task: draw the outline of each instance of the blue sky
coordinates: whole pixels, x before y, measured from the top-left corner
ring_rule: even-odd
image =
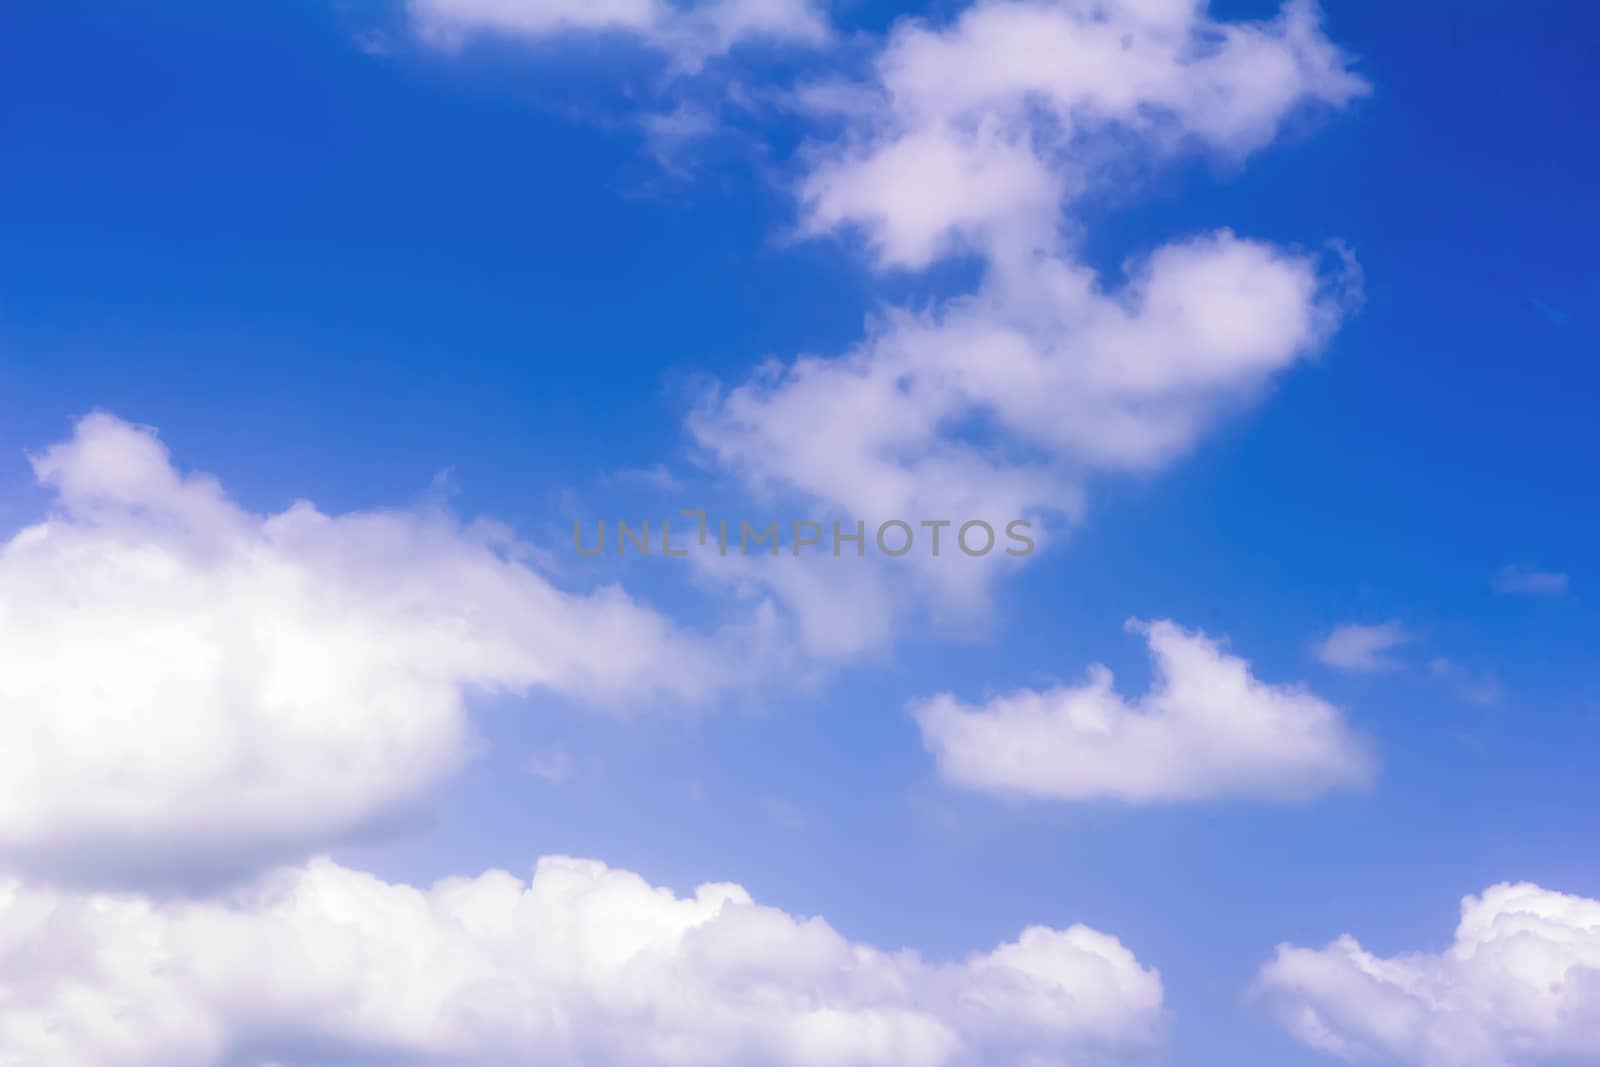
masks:
[[[826,42],[751,40],[688,70],[664,29],[509,31],[471,26],[490,5],[462,0],[460,46],[430,43],[421,11],[452,6],[306,1],[258,6],[49,4],[14,13],[0,43],[0,517],[9,535],[50,515],[80,532],[100,528],[26,458],[74,437],[77,419],[96,411],[157,431],[178,470],[211,473],[244,514],[272,515],[305,498],[328,516],[377,511],[502,522],[538,573],[576,597],[617,581],[638,606],[750,669],[725,686],[685,659],[669,681],[603,695],[518,670],[457,678],[472,735],[457,766],[366,810],[372,821],[256,846],[240,813],[241,879],[324,852],[349,869],[415,885],[500,867],[523,877],[540,855],[589,856],[685,895],[702,882],[738,882],[765,906],[824,919],[848,940],[955,961],[1011,940],[1027,925],[1103,930],[1161,977],[1158,1037],[1090,1049],[1050,1036],[1022,1051],[1072,1062],[1283,1065],[1334,1062],[1291,1019],[1313,1011],[1354,1050],[1401,1063],[1591,1062],[1600,1055],[1600,957],[1589,918],[1549,932],[1566,1023],[1499,1025],[1478,990],[1533,982],[1524,971],[1427,970],[1442,992],[1401,1037],[1383,1038],[1364,1008],[1290,967],[1262,970],[1283,942],[1316,951],[1347,931],[1378,958],[1445,951],[1463,898],[1502,883],[1535,883],[1575,915],[1600,914],[1592,764],[1600,717],[1592,665],[1595,424],[1595,139],[1583,134],[1597,14],[1578,4],[1329,5],[1320,26],[1366,89],[1284,107],[1258,145],[1232,129],[1201,149],[1152,147],[1134,120],[1041,158],[1087,188],[1056,205],[1066,261],[1115,285],[1158,247],[1222,228],[1330,272],[1334,241],[1359,263],[1360,297],[1341,294],[1337,324],[1212,405],[1179,449],[1126,471],[1080,441],[1056,454],[1086,506],[1055,521],[1038,557],[986,580],[976,602],[897,571],[883,579],[899,607],[882,637],[838,656],[808,648],[782,590],[659,559],[586,561],[570,551],[572,520],[656,518],[695,505],[750,518],[855,514],[776,455],[767,406],[737,440],[694,427],[766,360],[845,359],[894,307],[935,314],[990,285],[1007,257],[1003,221],[908,269],[885,261],[882,204],[818,229],[806,182],[845,175],[851,135],[797,103],[804,86],[871,83],[876,59],[916,17],[933,33],[953,32],[961,5],[843,4],[825,11]],[[967,788],[940,767],[909,708],[945,692],[974,710],[999,694],[1077,685],[1100,662],[1132,702],[1153,678],[1148,652],[1127,619],[1169,619],[1244,659],[1260,684],[1313,694],[1373,756],[1369,781],[1344,772],[1295,799],[1216,782],[1181,800]],[[43,894],[136,893],[187,901],[233,890],[190,880],[179,823],[151,829],[117,808],[86,838],[41,823],[6,839],[17,856],[111,839],[177,856],[158,885],[98,869],[88,884],[32,858],[17,867]],[[52,655],[107,683],[99,713],[116,716],[122,669],[69,645],[98,602],[24,573],[13,544],[9,663],[19,669],[26,596],[63,606]],[[115,1055],[68,1038],[20,1063],[212,1063],[249,1052],[182,1043]],[[439,1062],[636,1062],[598,1045],[567,1061],[537,1046],[440,1042]],[[48,671],[7,695],[22,739],[35,705],[73,716],[65,682]],[[1394,624],[1392,647],[1340,663],[1320,644],[1339,628]],[[760,601],[776,611],[774,663],[736,648]],[[274,1056],[328,1041],[343,1062],[372,1043],[307,1027]],[[498,600],[438,610],[515,627],[524,607]],[[1212,26],[1273,17],[1274,4],[1213,4]],[[359,721],[379,750],[394,705],[376,696]],[[371,579],[394,589],[431,570],[414,558]],[[651,122],[693,115],[695,135],[663,142]],[[103,452],[64,458],[66,471],[120,470]],[[754,442],[768,467],[759,486],[734,454]],[[780,1062],[754,1045],[709,1064]],[[140,503],[112,541],[135,544]],[[53,785],[6,803],[54,805]],[[449,592],[418,577],[417,604]],[[990,1062],[1028,1062],[1007,1045]]]

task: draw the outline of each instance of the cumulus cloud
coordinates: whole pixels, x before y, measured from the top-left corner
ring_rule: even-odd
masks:
[[[1159,621],[1129,625],[1147,639],[1158,677],[1148,693],[1131,703],[1114,690],[1112,672],[1100,665],[1091,666],[1085,683],[1042,691],[1023,690],[970,707],[948,693],[914,704],[912,711],[943,778],[956,785],[995,794],[1072,800],[1111,799],[1137,803],[1189,801],[1213,797],[1242,796],[1284,800],[1303,798],[1334,787],[1365,785],[1374,773],[1374,759],[1337,708],[1299,686],[1271,685],[1255,679],[1248,663],[1203,634]]]
[[[1397,620],[1373,625],[1348,624],[1338,626],[1314,647],[1315,656],[1326,665],[1342,670],[1364,673],[1373,673],[1396,669],[1399,665],[1385,654],[1411,641],[1411,636]]]
[[[1600,1055],[1600,902],[1524,884],[1501,884],[1463,900],[1454,942],[1440,954],[1420,952],[1390,957],[1375,956],[1348,934],[1319,950],[1283,945],[1261,971],[1256,988],[1291,1033],[1309,1046],[1346,1059],[1374,1059],[1430,1067],[1501,1067],[1548,1062],[1589,1062]]]
[[[1528,564],[1511,564],[1501,569],[1491,581],[1492,588],[1499,593],[1526,596],[1560,596],[1568,591],[1569,577],[1566,573],[1539,569]]]
[[[154,432],[99,413],[82,419],[71,439],[32,458],[38,480],[55,495],[50,516],[10,537],[0,554],[0,851],[72,865],[147,866],[196,862],[214,849],[219,862],[242,863],[351,830],[402,806],[460,762],[469,733],[463,705],[469,692],[543,689],[590,700],[639,702],[699,699],[728,675],[710,649],[612,586],[583,595],[562,591],[540,574],[504,532],[428,512],[399,510],[328,515],[303,500],[279,514],[254,515],[233,502],[213,478],[178,471]]]
[[[224,899],[157,901],[129,894],[84,894],[0,880],[0,1066],[24,1067],[215,1067],[224,1063],[330,1064],[340,1062],[440,1062],[487,1067],[509,1063],[801,1067],[1057,1065],[1080,1053],[1144,1046],[1159,1036],[1161,980],[1113,937],[1084,927],[1025,929],[1018,939],[952,964],[848,941],[825,922],[758,905],[736,884],[706,884],[686,898],[594,861],[547,856],[527,882],[504,871],[440,882],[428,890],[392,884],[323,860],[276,872]]]
[[[692,4],[677,4],[659,0],[410,0],[408,12],[421,39],[439,47],[455,47],[472,35],[495,34],[527,39],[549,38],[586,33],[614,33],[627,35],[670,56],[680,67],[692,68],[745,42],[755,40],[812,45],[823,43],[830,33],[823,13],[808,0],[713,0]]]

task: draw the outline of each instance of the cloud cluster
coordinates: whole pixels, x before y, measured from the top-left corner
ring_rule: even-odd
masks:
[[[302,850],[395,810],[458,765],[469,733],[463,705],[469,692],[546,690],[599,701],[687,700],[702,697],[728,674],[712,649],[614,587],[583,595],[565,592],[537,572],[503,533],[424,511],[399,510],[327,515],[305,502],[265,517],[242,510],[212,478],[179,472],[154,433],[103,414],[81,420],[72,438],[32,459],[39,482],[54,493],[53,514],[0,545],[0,852],[57,865],[159,868],[169,861],[191,864],[211,850],[224,867]]]
[[[1146,637],[1159,676],[1149,692],[1132,704],[1114,690],[1112,672],[1096,664],[1083,684],[1042,691],[1022,690],[971,708],[947,693],[915,705],[912,711],[943,778],[962,787],[1005,795],[1078,800],[1105,798],[1137,803],[1186,801],[1227,795],[1296,800],[1337,786],[1360,786],[1371,778],[1375,766],[1366,744],[1351,731],[1339,710],[1303,688],[1258,682],[1246,661],[1225,652],[1214,640],[1166,621],[1130,625]]]
[[[1373,955],[1347,934],[1320,950],[1283,945],[1262,969],[1256,987],[1284,1024],[1301,1042],[1345,1059],[1378,1059],[1427,1067],[1505,1067],[1546,1062],[1588,1062],[1600,1047],[1600,901],[1559,893],[1526,883],[1497,885],[1463,901],[1454,941],[1442,954],[1416,953],[1387,958]]]
[[[757,905],[739,885],[705,885],[686,898],[594,861],[547,856],[528,883],[504,871],[444,881],[426,890],[388,883],[323,860],[276,872],[225,900],[159,902],[127,894],[83,894],[0,880],[0,1067],[199,1067],[236,1063],[441,1062],[482,1067],[514,1063],[632,1067],[831,1067],[1055,1064],[1085,1050],[1145,1046],[1160,1028],[1162,982],[1115,939],[1083,927],[1026,929],[1017,940],[959,963],[938,964],[848,941],[827,924]]]
[[[1096,471],[1152,470],[1182,454],[1211,426],[1255,397],[1278,373],[1319,348],[1335,329],[1359,286],[1353,259],[1338,250],[1329,263],[1222,230],[1183,237],[1129,261],[1115,281],[1085,263],[1068,220],[1072,206],[1113,175],[1196,148],[1236,159],[1270,140],[1292,112],[1305,105],[1341,106],[1366,89],[1319,27],[1313,5],[1293,2],[1276,18],[1261,22],[1221,23],[1191,0],[1111,4],[1003,0],[973,6],[945,26],[907,20],[893,31],[864,83],[819,88],[806,96],[840,132],[812,143],[799,189],[805,233],[845,229],[864,235],[875,263],[885,270],[920,269],[957,255],[974,257],[981,277],[975,288],[922,310],[888,310],[846,354],[769,364],[744,383],[712,393],[690,419],[692,434],[709,456],[760,490],[795,493],[854,517],[1068,523],[1081,512],[1084,481]],[[996,563],[916,568],[929,602],[956,597],[966,610],[980,604]]]

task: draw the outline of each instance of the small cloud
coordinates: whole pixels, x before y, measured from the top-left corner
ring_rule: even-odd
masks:
[[[715,114],[703,106],[689,102],[680,102],[673,110],[646,115],[640,121],[649,151],[664,171],[682,179],[689,176],[684,157],[689,146],[716,133],[720,124]]]
[[[447,508],[452,500],[460,494],[459,478],[455,466],[449,466],[436,472],[430,480],[429,484],[422,496],[422,503],[431,508]]]
[[[1328,636],[1314,646],[1314,653],[1321,662],[1336,669],[1365,673],[1372,673],[1397,669],[1401,665],[1384,654],[1412,640],[1411,636],[1399,622],[1391,621],[1374,625],[1349,624],[1337,626]]]
[[[1500,683],[1491,676],[1474,677],[1448,658],[1440,657],[1429,662],[1429,672],[1434,678],[1450,687],[1462,700],[1480,707],[1490,707],[1499,704],[1504,694]]]
[[[683,488],[683,483],[672,471],[662,463],[649,468],[632,468],[616,471],[605,478],[609,483],[645,485],[669,493],[680,492]]]
[[[570,757],[564,751],[554,750],[546,752],[536,753],[529,758],[527,765],[528,772],[545,781],[557,784],[564,782],[570,777],[572,769]]]
[[[1563,572],[1541,570],[1527,564],[1511,564],[1502,568],[1491,580],[1491,586],[1496,592],[1513,595],[1530,596],[1558,596],[1566,594],[1569,587],[1569,576]]]
[[[392,40],[388,34],[380,30],[369,30],[356,33],[353,37],[354,44],[363,53],[370,56],[379,57],[387,56],[395,52]]]

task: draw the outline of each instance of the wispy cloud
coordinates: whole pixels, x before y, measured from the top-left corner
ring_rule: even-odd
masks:
[[[1568,313],[1555,307],[1536,297],[1531,297],[1530,302],[1538,314],[1553,324],[1559,326],[1565,326],[1569,319]]]
[[[1490,707],[1499,703],[1504,695],[1499,680],[1487,675],[1473,675],[1448,658],[1440,657],[1429,662],[1429,672],[1434,678],[1450,687],[1459,698],[1480,707]]]
[[[572,761],[566,752],[559,750],[547,750],[533,753],[528,759],[527,766],[528,772],[540,779],[555,784],[559,784],[569,779],[572,772]]]
[[[605,0],[599,3],[554,0],[508,3],[497,0],[411,0],[407,8],[416,33],[425,44],[452,51],[474,37],[488,35],[531,41],[609,34],[626,36],[669,57],[677,68],[691,72],[740,45],[754,41],[818,47],[832,36],[825,15],[806,0],[727,0],[695,5],[676,5],[660,0]]]
[[[761,799],[760,806],[763,813],[772,823],[785,830],[794,831],[806,829],[810,821],[804,809],[793,802],[774,796],[766,796]]]
[[[1340,670],[1364,673],[1373,673],[1397,669],[1401,665],[1386,654],[1411,640],[1411,636],[1398,621],[1392,621],[1371,625],[1349,624],[1337,626],[1328,636],[1315,645],[1314,653],[1322,663]]]
[[[1561,596],[1569,591],[1569,576],[1563,572],[1542,570],[1528,564],[1505,565],[1491,580],[1491,586],[1496,592],[1513,595],[1530,596]]]
[[[629,468],[615,471],[605,476],[604,480],[607,484],[628,485],[640,485],[670,493],[680,492],[684,487],[682,480],[663,464],[657,464],[647,468]]]

